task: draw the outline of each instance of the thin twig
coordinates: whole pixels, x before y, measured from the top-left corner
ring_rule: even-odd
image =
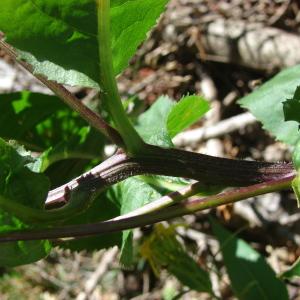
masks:
[[[68,237],[74,237],[78,238],[120,231],[148,225],[189,214],[226,204],[236,202],[247,198],[272,192],[289,188],[294,177],[294,175],[290,175],[279,179],[250,186],[231,190],[220,194],[194,200],[188,200],[161,210],[135,216],[127,216],[127,215],[102,222],[90,224],[84,224],[61,227],[51,228],[37,229],[18,231],[14,231],[6,233],[0,235],[0,242],[7,242],[23,240],[57,239]]]
[[[113,142],[120,147],[124,147],[123,141],[120,135],[117,130],[112,127],[107,123],[96,113],[87,107],[68,90],[61,84],[48,80],[45,76],[35,73],[33,67],[28,63],[18,58],[18,55],[15,49],[4,41],[0,35],[0,46],[5,52],[11,58],[18,63],[51,90],[57,96],[62,100],[70,107],[75,111],[93,127],[102,133]]]

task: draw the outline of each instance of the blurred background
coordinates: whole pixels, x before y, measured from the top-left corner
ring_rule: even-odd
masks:
[[[171,0],[165,13],[131,62],[130,66],[118,79],[119,88],[124,100],[134,96],[128,109],[133,114],[146,109],[161,95],[167,95],[176,101],[186,94],[200,94],[210,101],[212,110],[192,128],[177,136],[174,141],[176,146],[188,150],[222,157],[271,161],[291,161],[290,149],[265,132],[251,114],[246,112],[237,104],[237,100],[255,89],[282,69],[300,63],[300,1],[237,0],[225,1],[203,0]],[[135,264],[130,268],[121,267],[118,260],[118,249],[113,248],[106,251],[73,253],[58,249],[47,258],[32,265],[0,270],[0,299],[45,299],[96,299],[176,299],[204,299],[211,299],[203,294],[187,290],[177,279],[166,272],[161,272],[158,278],[138,250],[135,256]],[[276,272],[282,272],[300,256],[300,217],[292,191],[273,193],[194,215],[187,216],[178,221],[186,225],[176,229],[200,266],[206,266],[212,260],[218,263],[218,244],[212,235],[207,216],[211,214],[216,216],[233,232],[243,228],[240,236],[266,257]],[[11,92],[26,89],[37,92],[50,93],[47,89],[14,63],[0,51],[0,93]],[[219,262],[219,278],[212,279],[216,290],[222,299],[234,299],[224,267]],[[94,90],[70,88],[83,101],[92,101],[98,97]],[[287,282],[291,299],[300,299],[300,279]],[[151,227],[135,230],[135,242],[138,249],[144,237],[151,233]],[[112,150],[108,146],[107,153]]]

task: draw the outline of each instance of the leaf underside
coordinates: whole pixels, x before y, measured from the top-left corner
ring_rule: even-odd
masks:
[[[19,49],[28,53],[20,56],[28,60],[35,68],[36,72],[44,75],[51,79],[64,84],[95,87],[98,82],[99,68],[97,32],[97,9],[95,0],[14,0],[2,0],[0,14],[0,30],[6,34],[7,42]],[[147,32],[151,29],[162,12],[168,0],[111,0],[111,39],[115,74],[119,74],[128,64],[129,59],[133,56],[138,46],[146,37]]]

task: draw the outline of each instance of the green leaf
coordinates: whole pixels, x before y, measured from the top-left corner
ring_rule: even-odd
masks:
[[[40,171],[44,170],[57,161],[76,159],[75,164],[72,160],[72,166],[78,165],[78,160],[84,160],[84,164],[75,175],[81,174],[90,160],[102,158],[104,143],[104,138],[102,134],[87,125],[85,121],[76,113],[72,111],[59,99],[55,96],[51,96],[42,94],[25,91],[25,92],[6,94],[0,95],[0,111],[6,112],[0,115],[0,136],[8,140],[13,139],[25,145],[29,149],[33,151],[44,152],[40,158]],[[57,180],[57,174],[62,175],[62,171],[55,174]],[[71,167],[65,164],[65,170]]]
[[[170,137],[168,132],[167,125],[168,115],[176,103],[166,96],[161,96],[149,109],[138,118],[136,128],[139,133],[143,138],[145,142],[155,145],[167,147],[172,147],[173,145]]]
[[[209,103],[203,98],[199,96],[193,95],[183,97],[174,107],[173,107],[168,116],[167,122],[167,126],[170,137],[172,138],[182,131],[190,126],[201,118],[210,108]]]
[[[64,109],[66,107],[57,97],[25,91],[17,93],[0,94],[0,111],[2,112],[0,115],[0,136],[6,139],[13,139],[24,143],[34,150],[42,150],[45,146],[36,126],[41,122],[48,118],[58,110]]]
[[[160,268],[165,268],[173,275],[185,285],[194,290],[201,292],[205,292],[213,294],[210,280],[208,272],[201,268],[193,258],[189,254],[183,246],[178,240],[173,226],[166,227],[162,224],[155,225],[155,228],[151,235],[146,239],[141,247],[141,254],[148,260],[154,271],[159,277]]]
[[[2,0],[0,14],[0,30],[6,34],[7,41],[19,49],[33,54],[31,55],[23,53],[22,57],[34,65],[36,72],[44,75],[61,83],[72,85],[88,86],[93,87],[98,83],[98,60],[97,27],[97,9],[95,0],[67,0],[63,1],[57,0]],[[111,32],[114,63],[114,69],[116,74],[120,73],[127,65],[129,60],[135,52],[138,46],[146,37],[147,32],[151,29],[162,12],[168,0],[111,0]]]
[[[286,271],[281,274],[280,277],[281,278],[286,279],[299,278],[300,276],[300,257],[298,257],[298,258],[294,264]]]
[[[271,267],[266,262],[263,256],[256,251],[244,241],[238,238],[233,234],[226,230],[220,225],[215,222],[217,221],[212,221],[213,231],[219,241],[224,262],[227,269],[233,290],[238,299],[243,300],[263,299],[282,300],[288,300],[288,295],[287,290],[283,282],[277,278],[275,273]]]
[[[149,185],[137,177],[132,177],[134,178],[129,178],[123,182],[119,184],[120,188],[121,198],[120,197],[121,205],[121,215],[128,213],[145,205],[161,197],[161,194]],[[129,267],[132,263],[133,252],[132,239],[132,230],[127,230],[123,232],[122,240],[121,255],[120,259],[122,264]]]
[[[155,25],[156,21],[165,8],[165,7],[169,0],[111,0],[111,24],[112,44],[114,65],[114,69],[116,74],[120,73],[128,65],[128,60],[132,57],[140,43],[145,40],[147,32]]]
[[[140,115],[137,121],[136,129],[146,142],[152,144],[160,146],[169,147],[173,146],[171,139],[177,134],[195,122],[209,110],[209,105],[202,97],[191,95],[182,98],[177,104],[167,96],[161,96],[147,111]]]
[[[296,121],[299,125],[300,121],[300,86],[298,86],[292,98],[288,99],[284,102],[283,101],[283,106],[285,121]]]
[[[295,121],[285,121],[282,102],[288,98],[292,98],[296,87],[300,85],[300,64],[291,68],[286,69],[264,84],[258,89],[249,95],[241,99],[239,102],[242,107],[249,109],[254,116],[260,121],[262,122],[264,128],[273,134],[276,138],[276,139],[294,146],[299,138],[298,125]]]

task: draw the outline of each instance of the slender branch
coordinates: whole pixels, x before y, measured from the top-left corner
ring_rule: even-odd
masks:
[[[73,237],[78,238],[115,232],[153,224],[165,220],[204,210],[210,208],[214,208],[218,206],[239,201],[251,197],[277,191],[288,188],[290,188],[291,183],[294,178],[294,175],[288,176],[279,179],[250,186],[231,190],[214,196],[211,196],[194,200],[189,200],[158,211],[154,211],[149,213],[136,215],[132,213],[106,221],[97,223],[77,225],[53,228],[37,229],[10,232],[0,235],[0,242],[7,242],[23,240],[55,239],[69,237]]]
[[[18,58],[18,55],[15,49],[4,41],[0,35],[0,46],[5,52],[11,58],[16,61],[24,68],[28,71],[46,86],[56,95],[62,100],[71,108],[75,111],[92,126],[96,129],[102,133],[113,142],[120,147],[124,147],[124,143],[120,135],[117,130],[112,127],[107,123],[97,114],[86,106],[80,101],[69,91],[62,85],[53,81],[48,80],[47,78],[39,74],[35,74],[32,66],[28,63]]]
[[[98,22],[98,34],[99,56],[99,76],[101,91],[101,99],[113,120],[114,123],[117,129],[120,133],[126,145],[127,152],[134,154],[138,154],[145,151],[147,149],[147,145],[143,141],[129,120],[124,110],[118,90],[113,68],[113,64],[110,33],[110,0],[97,0]]]

